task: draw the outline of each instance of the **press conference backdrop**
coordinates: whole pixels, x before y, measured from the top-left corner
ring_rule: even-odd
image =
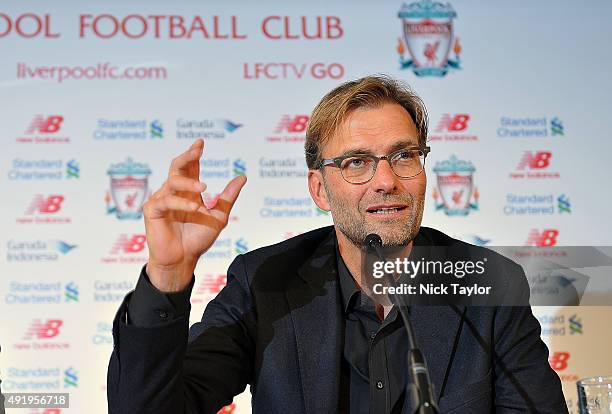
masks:
[[[191,322],[198,321],[207,302],[224,286],[226,268],[236,255],[333,222],[329,214],[316,208],[307,192],[303,143],[310,112],[322,95],[345,80],[383,72],[408,83],[424,100],[429,110],[431,155],[427,159],[428,190],[423,224],[478,245],[559,246],[612,244],[612,224],[607,213],[612,202],[607,177],[610,150],[610,51],[612,5],[608,2],[540,1],[453,1],[449,3],[385,1],[217,2],[213,1],[82,2],[4,1],[0,7],[0,158],[2,206],[0,293],[0,375],[3,392],[70,392],[70,409],[29,413],[106,413],[106,368],[112,348],[111,323],[122,298],[133,287],[147,255],[141,207],[146,197],[163,183],[171,159],[198,138],[206,139],[201,178],[209,185],[206,202],[212,204],[228,179],[243,174],[249,179],[233,211],[230,224],[199,263],[192,301]],[[575,381],[582,377],[611,373],[609,307],[543,307],[534,309],[550,351],[550,363],[560,376],[570,410],[577,413]],[[226,414],[251,412],[248,391],[223,410]]]

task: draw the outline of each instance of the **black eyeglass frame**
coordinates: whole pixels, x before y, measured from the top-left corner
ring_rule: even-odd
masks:
[[[424,146],[420,147],[412,147],[400,149],[384,156],[379,157],[371,154],[352,154],[340,156],[328,159],[321,160],[318,170],[326,166],[334,166],[339,169],[344,180],[351,184],[364,184],[370,181],[374,177],[379,162],[384,159],[388,161],[392,171],[398,177],[404,179],[408,179],[416,177],[424,170],[426,157],[432,149],[428,146]],[[345,160],[353,157],[366,157],[371,159],[375,162],[371,177],[367,180],[358,182],[352,182],[347,180],[342,173],[341,163]],[[420,171],[413,175],[405,177],[396,173],[390,160],[396,155],[408,151],[419,151],[419,157],[423,157],[422,167]]]

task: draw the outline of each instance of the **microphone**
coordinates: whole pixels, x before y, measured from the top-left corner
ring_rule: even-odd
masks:
[[[409,373],[408,378],[407,391],[412,403],[412,410],[413,414],[437,414],[439,413],[434,394],[434,388],[431,382],[426,362],[421,352],[417,347],[412,326],[407,314],[406,306],[402,296],[398,297],[395,295],[389,295],[389,299],[398,309],[403,320],[407,332],[408,342],[408,363]],[[387,261],[382,253],[382,238],[376,233],[367,234],[363,246],[373,248],[380,260],[386,263]],[[394,277],[384,272],[384,276],[391,287],[398,287]]]
[[[364,244],[369,247],[376,249],[376,250],[382,246],[382,240],[380,236],[375,233],[371,233],[366,236]]]

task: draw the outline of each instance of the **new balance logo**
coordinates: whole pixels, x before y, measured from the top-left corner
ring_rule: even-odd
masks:
[[[57,133],[60,129],[62,123],[64,119],[62,116],[54,115],[46,117],[46,118],[42,115],[36,115],[30,124],[30,125],[26,131],[26,134],[35,134],[33,133],[50,134]]]
[[[293,115],[295,116],[287,115],[283,115],[274,132],[277,133],[287,132],[288,133],[298,133],[305,132],[309,120],[309,116],[305,115]]]
[[[568,361],[570,357],[570,352],[554,352],[552,356],[549,357],[549,363],[552,369],[556,371],[560,371],[565,370],[568,366]]]
[[[552,153],[548,151],[538,151],[534,153],[530,151],[525,151],[517,167],[518,170],[531,169],[543,169],[549,166]]]
[[[27,331],[23,338],[25,340],[29,340],[33,338],[40,339],[49,339],[55,337],[60,334],[59,329],[63,324],[63,320],[48,320],[43,323],[39,319],[33,321]]]
[[[468,126],[468,122],[471,117],[467,114],[456,114],[452,116],[449,114],[443,114],[436,128],[436,132],[457,132],[464,131]]]
[[[26,212],[29,215],[37,213],[44,214],[50,214],[58,212],[61,208],[61,205],[64,200],[64,196],[60,195],[49,195],[47,198],[40,194],[35,196],[31,203]]]
[[[134,253],[138,253],[144,250],[146,242],[146,234],[136,234],[129,237],[125,234],[121,234],[111,249],[110,254],[118,254],[122,253],[127,254]]]
[[[526,246],[547,247],[551,247],[556,245],[557,239],[559,232],[557,229],[545,229],[541,231],[537,229],[532,229],[529,234],[527,239]]]

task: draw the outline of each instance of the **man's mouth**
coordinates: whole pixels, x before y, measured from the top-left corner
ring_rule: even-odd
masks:
[[[397,213],[404,210],[408,207],[404,205],[375,205],[377,206],[372,206],[366,209],[367,213],[379,215],[385,215]]]

